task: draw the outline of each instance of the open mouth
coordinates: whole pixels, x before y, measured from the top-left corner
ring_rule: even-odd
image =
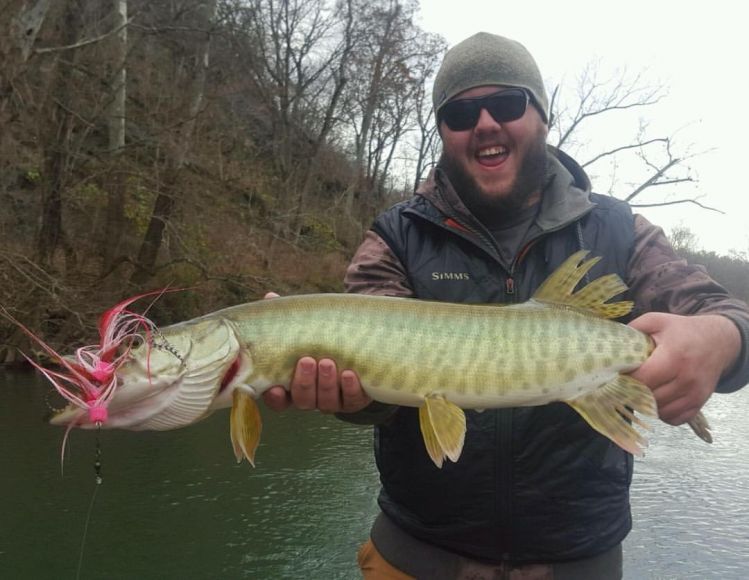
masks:
[[[499,166],[506,161],[509,156],[509,150],[506,146],[500,145],[493,145],[493,146],[481,148],[477,151],[476,158],[479,163],[484,166],[491,167]]]

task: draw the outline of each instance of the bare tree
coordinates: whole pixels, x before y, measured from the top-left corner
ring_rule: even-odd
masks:
[[[108,190],[108,200],[106,220],[101,244],[105,268],[109,267],[118,252],[125,229],[124,207],[125,203],[125,175],[117,161],[122,159],[125,147],[126,129],[127,70],[126,65],[128,49],[127,44],[127,0],[112,0],[113,27],[119,31],[112,38],[113,49],[112,54],[113,71],[111,85],[112,95],[108,118],[108,150],[114,164],[114,169]]]
[[[431,93],[428,82],[435,73],[439,58],[443,55],[446,49],[446,42],[440,37],[432,36],[428,39],[431,44],[431,58],[423,59],[416,68],[419,81],[415,88],[414,99],[414,118],[416,135],[414,148],[416,152],[415,167],[413,182],[413,191],[417,190],[427,168],[435,163],[439,153],[440,143],[438,130],[432,104]]]
[[[242,62],[252,82],[249,88],[255,100],[259,95],[265,119],[271,123],[269,134],[273,144],[273,157],[281,174],[287,177],[293,174],[297,161],[303,157],[296,153],[302,139],[309,138],[314,143],[322,140],[329,134],[341,88],[345,81],[345,64],[353,42],[350,32],[352,13],[351,2],[343,2],[336,10],[325,0],[259,0],[251,4],[236,1],[228,8],[232,21],[228,25],[243,56]],[[327,104],[320,105],[322,95],[327,96]]]
[[[216,0],[207,0],[196,3],[197,18],[203,29],[197,33],[200,37],[195,46],[193,64],[188,82],[187,109],[178,130],[166,143],[166,165],[164,181],[156,198],[151,216],[138,253],[137,260],[138,269],[134,271],[130,281],[137,285],[142,284],[151,277],[154,269],[163,240],[164,231],[172,216],[178,196],[177,187],[180,174],[186,163],[196,124],[196,120],[204,101],[209,60],[211,32],[216,12]]]
[[[409,14],[404,20],[402,6],[398,0],[389,0],[386,4],[374,2],[367,6],[368,14],[366,18],[370,31],[364,47],[357,57],[359,71],[363,71],[359,86],[363,89],[355,101],[358,105],[358,123],[356,127],[355,154],[356,177],[345,193],[345,203],[346,213],[351,215],[356,191],[361,188],[367,176],[365,170],[365,157],[369,143],[370,131],[375,114],[382,102],[383,85],[386,81],[390,67],[400,57],[398,40],[405,31],[405,21],[409,19]]]
[[[434,67],[439,54],[444,50],[444,40],[424,32],[413,22],[416,7],[415,3],[392,0],[381,0],[366,4],[365,10],[368,35],[354,59],[353,82],[348,86],[347,112],[354,136],[355,159],[357,174],[344,194],[347,213],[351,213],[356,195],[377,190],[384,185],[383,174],[387,173],[404,136],[413,129],[417,103],[428,75]]]
[[[679,226],[673,227],[668,236],[670,242],[673,247],[678,253],[689,252],[693,252],[697,251],[698,238],[695,233],[685,226],[681,225]]]
[[[31,55],[38,34],[43,24],[51,4],[53,0],[32,0],[24,3],[14,19],[10,37],[12,41],[20,50],[22,60],[27,61]]]
[[[550,142],[557,147],[571,153],[578,158],[595,147],[595,143],[601,143],[601,139],[590,139],[590,133],[603,127],[604,121],[610,125],[627,113],[629,126],[635,120],[636,129],[627,136],[624,129],[616,130],[614,140],[610,139],[594,154],[587,159],[581,159],[581,166],[591,171],[608,163],[606,171],[610,180],[609,193],[627,201],[634,207],[647,207],[686,203],[692,203],[709,210],[720,211],[700,203],[696,197],[690,196],[674,200],[641,201],[643,192],[693,183],[697,181],[687,162],[696,155],[677,144],[676,133],[654,136],[645,122],[634,116],[644,114],[667,96],[663,86],[649,84],[642,73],[631,76],[625,71],[603,80],[598,64],[589,64],[578,77],[573,96],[564,94],[563,85],[557,85],[552,92],[551,107]],[[620,181],[616,171],[624,163],[639,176],[638,181],[624,185]]]
[[[65,243],[65,238],[62,221],[63,197],[72,177],[73,167],[76,162],[76,149],[81,140],[76,138],[77,129],[81,128],[84,133],[91,129],[91,122],[78,112],[73,104],[74,83],[72,70],[76,64],[78,54],[75,47],[65,51],[64,58],[62,52],[54,53],[50,89],[46,96],[46,103],[41,106],[49,112],[48,124],[40,129],[44,136],[45,150],[44,172],[47,177],[46,186],[42,192],[41,217],[36,243],[36,255],[41,264],[48,265],[53,261],[54,254],[60,245]],[[79,39],[83,28],[82,20],[83,11],[76,0],[71,0],[64,6],[62,42],[64,46],[74,46]]]

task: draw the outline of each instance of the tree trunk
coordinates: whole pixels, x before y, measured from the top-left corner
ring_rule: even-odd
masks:
[[[401,12],[401,6],[397,2],[392,5],[387,15],[383,32],[379,38],[380,43],[373,66],[373,72],[370,81],[365,101],[359,137],[356,146],[356,176],[354,181],[347,189],[345,193],[345,210],[348,215],[352,215],[355,195],[362,186],[368,176],[364,169],[364,158],[369,142],[369,136],[371,127],[376,110],[383,81],[385,59],[392,50],[391,33]]]
[[[125,203],[125,177],[123,171],[119,168],[125,145],[126,129],[126,90],[127,72],[126,68],[127,46],[127,0],[113,0],[113,20],[112,25],[114,29],[121,28],[113,38],[114,48],[113,54],[114,72],[112,76],[112,101],[110,105],[108,119],[109,152],[113,169],[108,190],[108,201],[105,227],[101,244],[103,260],[102,268],[105,272],[118,254],[125,228],[124,201]]]
[[[34,0],[36,1],[26,2],[18,16],[14,20],[12,34],[15,40],[15,44],[20,48],[23,62],[28,60],[32,52],[34,43],[44,21],[52,0]]]
[[[50,109],[48,125],[48,137],[45,141],[44,163],[47,187],[42,194],[42,202],[40,226],[37,233],[36,248],[37,259],[44,267],[52,264],[55,253],[64,237],[62,221],[63,195],[70,173],[71,138],[75,122],[72,112],[66,104],[71,102],[72,98],[71,92],[70,65],[64,63],[58,58],[53,74],[55,75],[48,100]],[[64,39],[67,44],[74,44],[80,29],[80,14],[75,1],[67,5],[64,17]],[[74,61],[75,53],[67,57]]]
[[[176,199],[175,195],[180,173],[184,167],[196,124],[196,118],[203,104],[209,60],[210,38],[211,34],[210,29],[214,20],[217,0],[208,0],[202,4],[203,20],[206,29],[205,36],[196,49],[195,58],[195,71],[192,82],[187,118],[178,132],[167,161],[166,180],[156,199],[153,212],[137,258],[138,269],[132,275],[131,282],[137,285],[142,285],[152,276],[163,240],[163,233],[173,214]]]

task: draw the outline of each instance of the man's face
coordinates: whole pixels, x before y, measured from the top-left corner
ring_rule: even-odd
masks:
[[[486,109],[482,109],[477,123],[473,128],[462,131],[451,131],[444,122],[440,121],[440,132],[443,144],[441,163],[455,189],[469,209],[486,224],[488,215],[510,211],[528,206],[537,201],[546,178],[546,140],[548,129],[536,108],[529,103],[523,116],[517,120],[501,123],[496,122]],[[495,93],[502,87],[492,86],[482,86],[462,92],[453,99],[475,98]]]

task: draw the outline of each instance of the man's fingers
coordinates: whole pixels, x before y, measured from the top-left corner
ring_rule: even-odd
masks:
[[[288,408],[291,403],[290,398],[286,390],[281,386],[273,386],[264,392],[262,396],[265,404],[274,411],[282,411]]]
[[[673,357],[666,347],[657,346],[650,357],[635,371],[631,373],[632,377],[650,387],[654,392],[676,379],[678,371],[672,362]]]
[[[277,386],[272,387],[262,395],[267,407],[280,412],[292,405],[299,409],[309,410],[317,409],[324,413],[355,412],[364,408],[372,402],[363,389],[355,372],[350,370],[344,371],[339,375],[335,361],[328,358],[318,361],[309,356],[299,359],[290,384],[290,390],[288,394],[283,387]]]
[[[687,421],[697,414],[700,409],[693,404],[688,398],[684,397],[668,403],[661,408],[659,406],[659,418],[666,423],[673,425],[680,425]]]
[[[291,399],[297,408],[306,410],[315,409],[317,405],[317,364],[314,358],[308,357],[303,357],[298,362],[292,382],[291,393]]]
[[[346,370],[341,373],[341,410],[345,412],[355,412],[364,408],[371,403],[371,398],[366,394],[362,388],[358,377],[354,371]]]
[[[330,359],[321,359],[318,364],[318,379],[317,406],[320,411],[328,413],[333,413],[341,410],[341,400],[338,379],[337,369],[334,361]]]

